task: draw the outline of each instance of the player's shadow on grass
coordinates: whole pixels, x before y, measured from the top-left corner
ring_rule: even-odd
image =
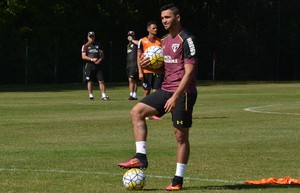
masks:
[[[190,187],[183,187],[183,189],[190,190],[238,190],[255,189],[284,189],[295,188],[299,188],[300,190],[300,185],[253,185],[241,184],[237,184],[235,185],[231,185],[213,186],[215,185],[210,186],[206,186]]]

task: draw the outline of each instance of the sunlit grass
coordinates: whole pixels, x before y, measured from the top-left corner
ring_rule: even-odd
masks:
[[[127,101],[128,93],[127,84],[107,84],[107,92],[112,100],[101,101],[99,91],[95,91],[96,96],[95,101],[88,101],[87,92],[83,85],[69,85],[3,86],[0,91],[0,192],[76,192],[80,193],[101,192],[127,192],[122,185],[121,180],[124,171],[116,166],[118,162],[123,161],[134,155],[135,149],[132,133],[132,125],[128,113],[136,101]],[[272,192],[298,192],[300,188],[292,187],[273,186],[263,187],[247,186],[242,184],[244,180],[257,179],[269,177],[276,177],[281,178],[288,175],[294,178],[300,178],[300,174],[298,169],[300,161],[300,133],[299,129],[300,121],[300,83],[245,83],[233,84],[220,83],[216,84],[199,84],[198,89],[199,93],[197,102],[194,109],[194,122],[190,132],[191,154],[183,191],[190,192]],[[175,172],[176,156],[176,145],[171,122],[171,117],[168,113],[161,121],[149,121],[148,151],[149,167],[145,172],[148,177],[146,186],[144,191],[163,192]],[[249,107],[256,111],[246,111]],[[138,97],[142,96],[141,88]]]

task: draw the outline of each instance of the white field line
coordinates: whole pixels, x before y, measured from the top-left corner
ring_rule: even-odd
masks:
[[[1,171],[16,172],[32,172],[51,173],[58,173],[73,174],[77,174],[96,175],[106,175],[119,176],[123,176],[123,174],[119,174],[107,172],[98,172],[80,171],[75,171],[59,170],[55,170],[51,169],[47,170],[39,170],[21,169],[13,168],[9,169],[5,168],[0,168],[0,173]],[[187,180],[196,181],[213,182],[228,183],[237,184],[241,184],[244,182],[240,181],[235,181],[220,179],[211,179],[205,178],[207,179],[201,178],[186,177],[183,179]],[[170,176],[163,176],[151,175],[147,175],[147,178],[169,179],[173,178]]]
[[[277,106],[275,105],[267,105],[265,106],[260,106],[254,107],[244,108],[243,110],[248,112],[257,113],[271,114],[284,115],[294,115],[299,116],[300,114],[298,113],[287,113],[277,112],[265,111],[261,109],[268,107]]]

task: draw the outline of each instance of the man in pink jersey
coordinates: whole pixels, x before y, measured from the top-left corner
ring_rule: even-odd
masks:
[[[145,120],[146,116],[156,115],[160,117],[167,113],[171,113],[176,141],[177,141],[177,160],[176,171],[171,183],[165,189],[169,191],[181,190],[182,188],[184,174],[186,170],[190,152],[189,135],[189,129],[192,125],[192,117],[193,107],[197,99],[196,78],[197,61],[195,41],[194,36],[181,27],[179,9],[173,4],[169,4],[161,7],[161,17],[164,28],[170,32],[161,39],[161,44],[163,48],[165,77],[162,84],[162,88],[144,98],[132,108],[130,113],[133,126],[136,148],[136,155],[128,161],[117,164],[123,168],[142,168],[144,169],[148,167],[148,162],[146,154],[147,126]],[[140,63],[143,68],[147,68],[149,64],[149,59],[142,57]]]

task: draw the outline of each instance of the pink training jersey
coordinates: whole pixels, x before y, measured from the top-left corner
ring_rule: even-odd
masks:
[[[185,73],[184,65],[186,64],[197,65],[196,48],[194,41],[194,37],[190,33],[183,29],[177,36],[173,37],[169,34],[161,39],[161,44],[163,48],[164,60],[165,76],[164,81],[162,84],[162,89],[169,92],[175,92],[179,85]],[[196,72],[193,78],[190,82],[186,88],[185,92],[190,93],[197,93],[196,86],[196,79],[195,81]]]

